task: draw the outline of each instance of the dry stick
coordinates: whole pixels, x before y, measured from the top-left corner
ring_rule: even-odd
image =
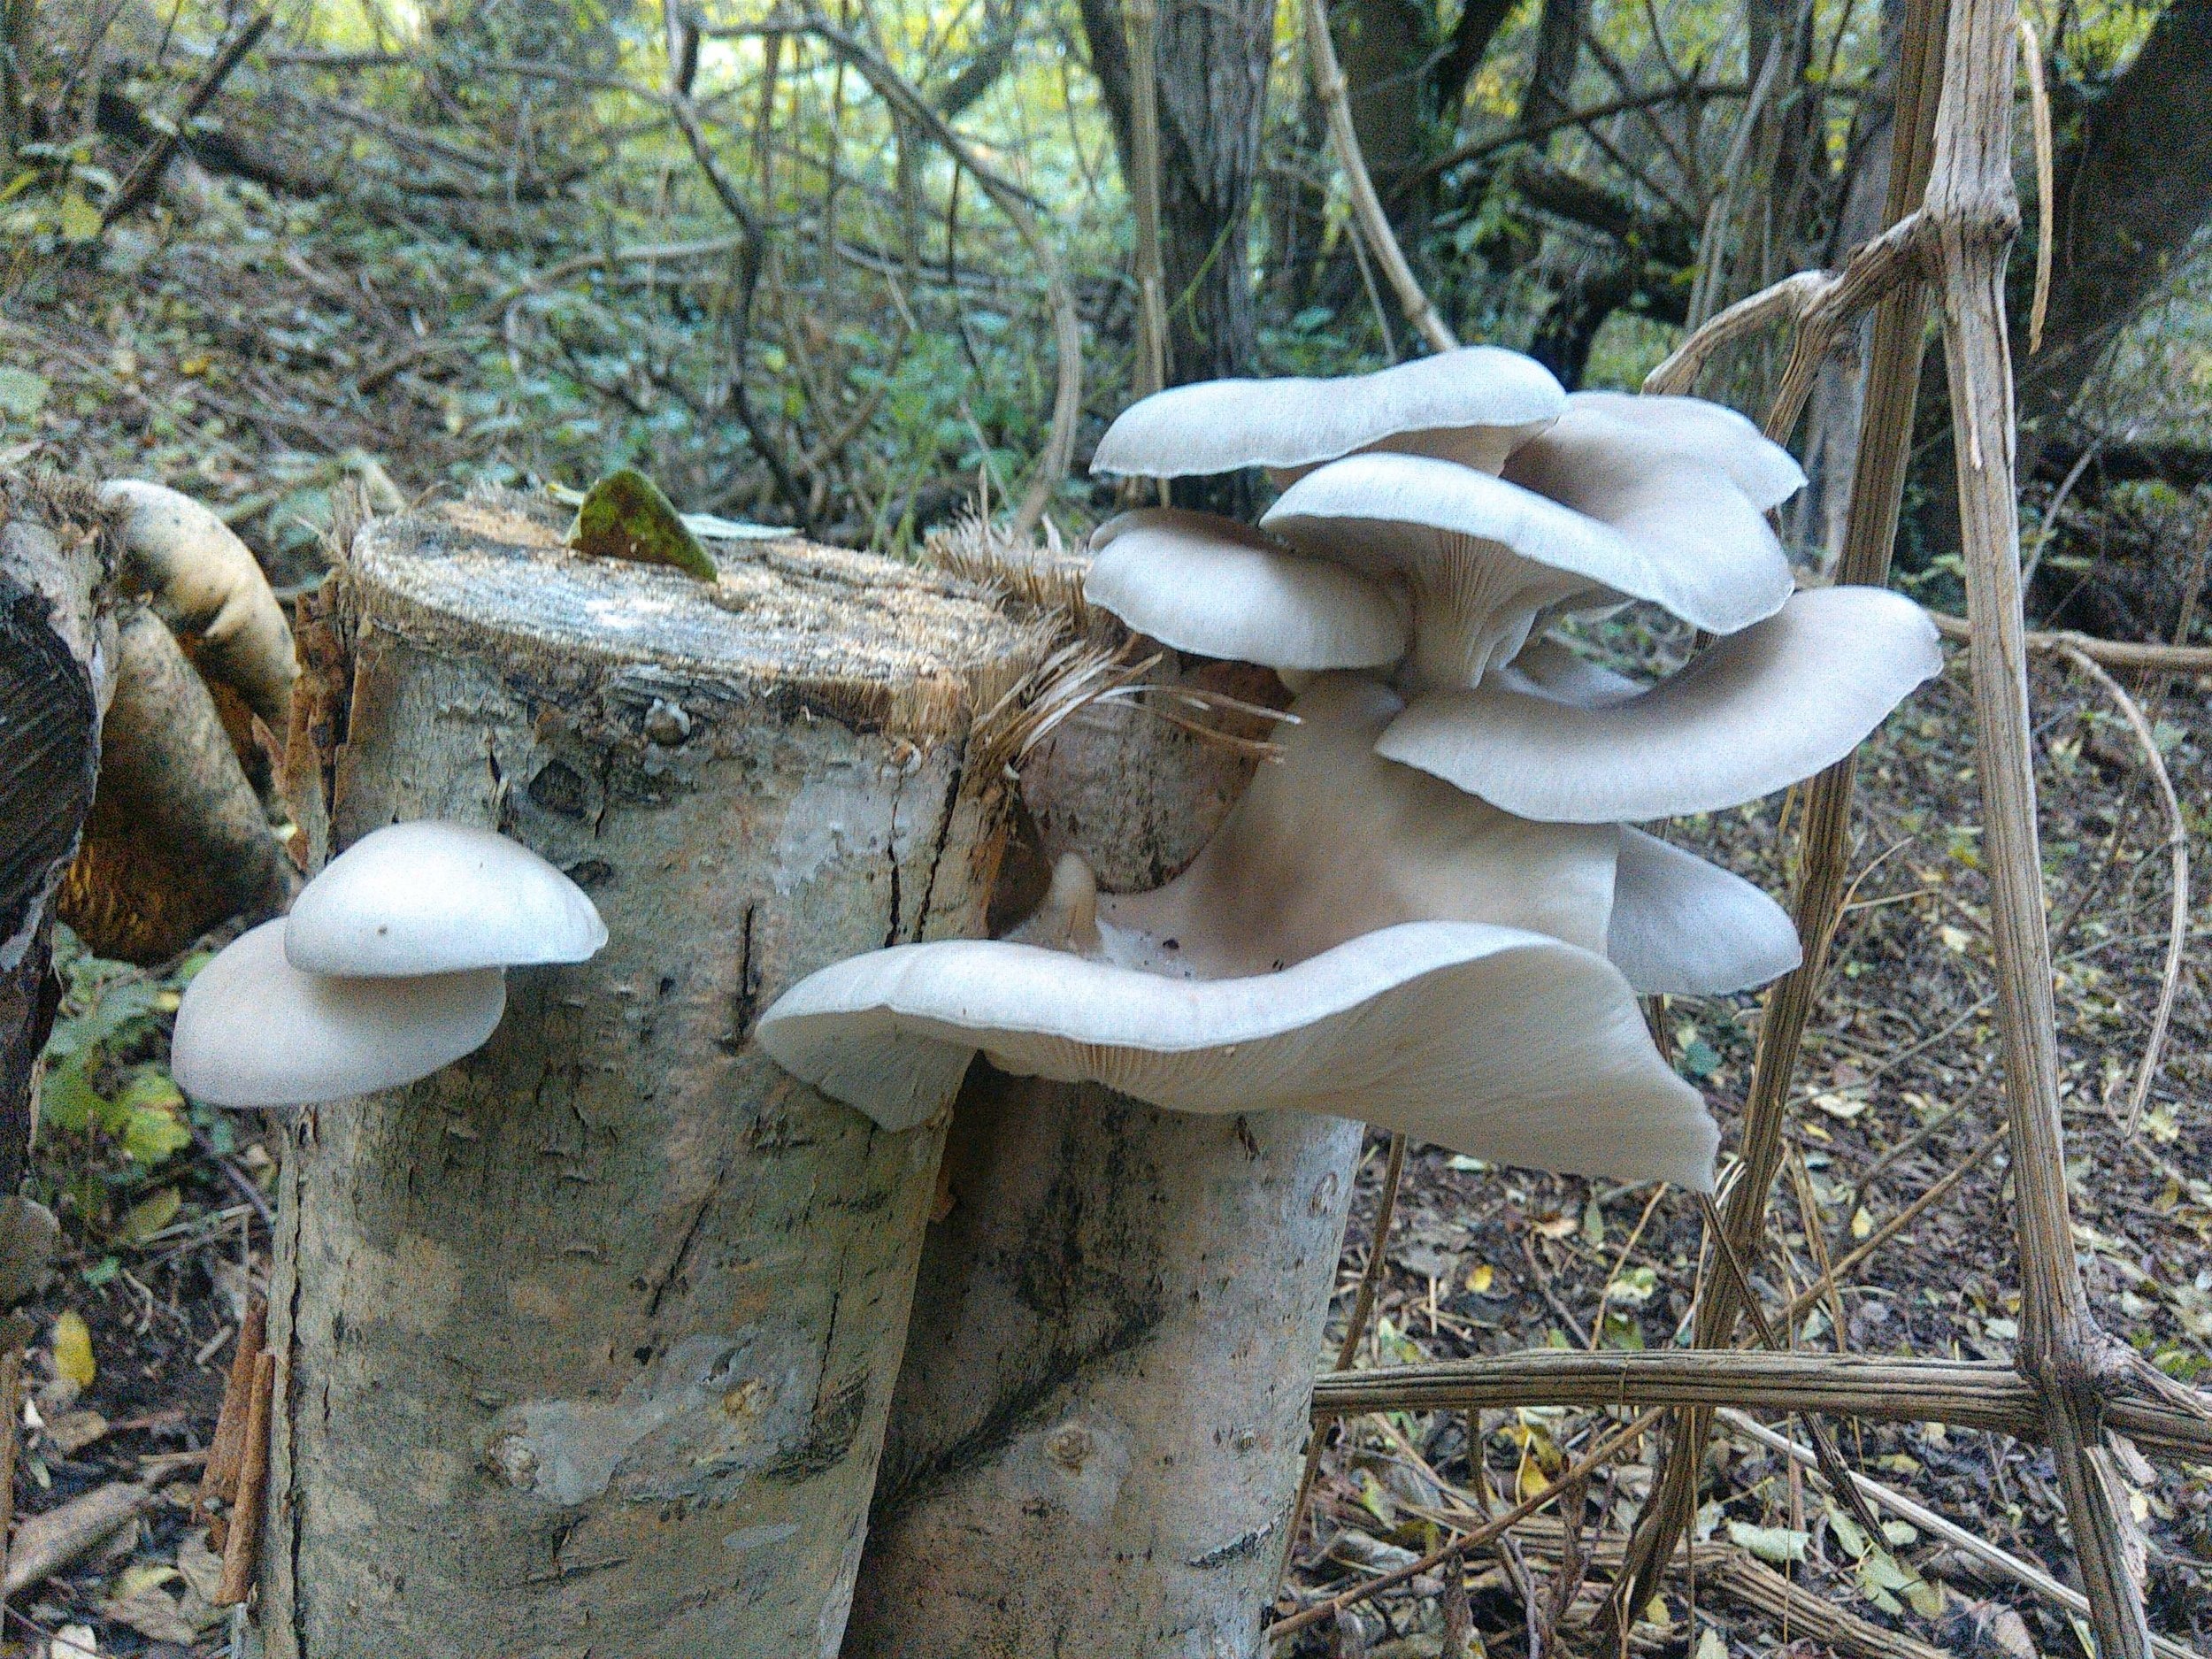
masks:
[[[1496,1516],[1425,1555],[1268,1626],[1265,1634],[1271,1642],[1334,1617],[1336,1612],[1430,1571],[1454,1555],[1484,1547],[1504,1535],[1510,1527],[1537,1511],[1631,1445],[1656,1424],[1663,1411],[1646,1411],[1604,1440],[1546,1486]]]
[[[251,1588],[268,1466],[270,1412],[273,1385],[275,1354],[265,1348],[256,1358],[235,1498],[229,1520],[218,1591],[212,1604],[220,1608],[245,1601]]]
[[[226,80],[273,23],[274,12],[263,12],[251,19],[213,59],[193,88],[174,123],[138,161],[102,213],[100,227],[104,230],[142,203],[152,193],[191,122],[206,108]]]
[[[2054,654],[2074,651],[2103,667],[2169,673],[2197,673],[2212,672],[2212,647],[2110,641],[2068,630],[2024,632],[2019,635],[2024,650],[2031,654]],[[1971,620],[1930,610],[1929,618],[1947,640],[1970,644],[1975,635]]]
[[[2055,242],[2055,159],[2052,115],[2040,45],[2035,27],[2024,12],[2015,18],[2030,89],[2032,134],[2037,184],[2038,235],[2034,288],[2030,322],[2029,355],[2039,352],[2050,296]]]
[[[12,1528],[14,1507],[13,1489],[20,1431],[20,1407],[18,1400],[23,1352],[13,1345],[0,1359],[0,1412],[5,1413],[5,1423],[0,1425],[0,1628],[4,1626],[7,1570],[11,1553],[10,1536]]]
[[[1333,1370],[1340,1373],[1350,1369],[1372,1310],[1402,1175],[1407,1143],[1404,1134],[1393,1133],[1382,1179],[1368,1255]],[[1324,1436],[1317,1423],[1310,1433],[1305,1459],[1286,1532],[1278,1585],[1287,1576],[1308,1508],[1323,1448]]]
[[[235,1346],[195,1509],[196,1516],[207,1514],[210,1504],[220,1500],[227,1511],[234,1506],[236,1484],[250,1407],[250,1394],[254,1368],[265,1343],[267,1310],[265,1302],[257,1296],[250,1300]]]
[[[1433,351],[1449,350],[1459,344],[1455,334],[1435,311],[1408,264],[1374,189],[1352,119],[1346,79],[1338,60],[1328,29],[1325,0],[1304,0],[1303,15],[1316,93],[1325,111],[1329,129],[1345,175],[1355,216],[1363,238],[1381,265],[1406,316]]]
[[[1166,322],[1163,260],[1159,225],[1160,185],[1156,63],[1157,0],[1130,0],[1125,19],[1130,59],[1131,116],[1131,186],[1135,224],[1134,259],[1138,286],[1140,336],[1133,389],[1139,398],[1159,390],[1166,384]]]
[[[1853,1474],[1854,1486],[1874,1505],[1891,1510],[1922,1532],[2079,1617],[2087,1616],[2088,1599],[2033,1564],[1991,1543],[1914,1500],[1862,1474]],[[1723,1407],[1716,1414],[1730,1429],[1760,1446],[1808,1467],[1815,1462],[1809,1449],[1761,1425],[1740,1410]],[[2153,1635],[2152,1649],[2163,1659],[2200,1659],[2193,1650],[2169,1639]],[[1815,1470],[1812,1477],[1824,1487],[1826,1479]]]
[[[1805,959],[1767,995],[1744,1124],[1742,1178],[1732,1194],[1724,1223],[1743,1255],[1758,1254],[1798,1056],[1842,904],[1847,868],[1852,763],[1848,758],[1818,775],[1806,791],[1795,910]],[[1839,582],[1886,585],[1902,494],[1918,380],[1925,297],[1901,259],[1890,269],[1909,278],[1881,297],[1877,306]],[[1886,238],[1904,238],[1931,172],[1946,27],[1942,0],[1908,0],[1896,88]],[[1695,1513],[1698,1479],[1709,1425],[1703,1412],[1678,1413],[1665,1456],[1639,1521],[1607,1619],[1608,1646],[1624,1645],[1627,1631],[1656,1589],[1662,1571]],[[1732,1340],[1737,1312],[1731,1286],[1721,1281],[1699,1298],[1696,1339],[1701,1347],[1723,1347]],[[1695,379],[1694,337],[1670,363],[1691,357],[1682,384]],[[1767,429],[1783,424],[1779,394]]]
[[[2023,1297],[2018,1364],[2039,1389],[2101,1659],[2146,1659],[2150,1638],[2140,1592],[2127,1566],[2130,1521],[2098,1437],[2100,1388],[2119,1367],[2088,1308],[2072,1241],[2058,1082],[2053,979],[2037,822],[2014,472],[2016,412],[2002,304],[2005,257],[2018,226],[2009,152],[2015,42],[2013,0],[1955,0],[1934,167],[1924,211],[1935,228],[1971,643],[1970,656],[1990,881],[2000,1032],[2010,1119]]]
[[[2149,720],[2131,695],[2099,664],[2079,650],[2069,648],[2062,654],[2099,685],[2115,703],[2134,735],[2167,812],[2172,864],[2169,950],[2160,993],[2124,1124],[2124,1134],[2133,1135],[2158,1071],[2184,965],[2189,913],[2189,863],[2186,826],[2168,769]]]
[[[1749,1315],[1759,1339],[1770,1351],[1783,1352],[1785,1346],[1778,1338],[1750,1283],[1749,1277],[1709,1195],[1700,1194],[1700,1202],[1706,1226],[1719,1247],[1719,1258],[1734,1281],[1736,1292],[1745,1311]],[[1810,1414],[1801,1414],[1801,1419],[1818,1454],[1824,1470],[1839,1487],[1860,1525],[1878,1535],[1879,1525],[1859,1500],[1847,1480],[1849,1471],[1824,1423]]]
[[[1700,241],[1698,264],[1687,311],[1688,325],[1694,333],[1709,317],[1720,279],[1727,221],[1732,213],[1736,188],[1748,159],[1750,145],[1760,115],[1770,95],[1782,60],[1784,42],[1778,37],[1770,47],[1740,117],[1722,166],[1719,186],[1709,206]]]
[[[905,77],[856,37],[822,19],[786,18],[718,32],[718,36],[808,35],[820,41],[860,73],[885,101],[939,143],[960,168],[970,174],[1010,222],[1044,277],[1054,314],[1056,343],[1056,394],[1046,445],[1011,525],[1016,537],[1025,537],[1041,523],[1054,491],[1066,476],[1071,463],[1081,396],[1081,329],[1073,296],[1059,255],[1040,228],[1023,191],[985,165],[967,142]]]

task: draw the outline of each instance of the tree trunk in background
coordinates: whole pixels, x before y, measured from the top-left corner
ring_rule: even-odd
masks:
[[[834,1655],[843,1630],[944,1123],[892,1134],[783,1075],[749,1041],[757,1012],[806,972],[890,941],[979,932],[999,853],[995,780],[970,773],[964,733],[1033,659],[1036,640],[948,579],[872,557],[783,542],[749,550],[711,590],[670,572],[572,558],[543,525],[475,503],[438,518],[373,523],[336,580],[353,659],[331,818],[338,846],[391,821],[434,816],[500,829],[550,858],[593,892],[611,940],[588,964],[511,972],[506,1020],[486,1049],[418,1086],[303,1113],[285,1169],[270,1336],[280,1359],[262,1602],[271,1659],[418,1659],[496,1652],[540,1659]]]
[[[35,1069],[57,1007],[50,965],[55,897],[94,798],[101,709],[110,694],[116,655],[113,626],[105,611],[114,556],[100,530],[108,518],[89,489],[48,474],[0,474],[0,1195],[13,1194],[25,1170],[31,1133],[31,1101]]]
[[[950,1210],[929,1234],[845,1659],[1253,1659],[1276,1585],[1362,1131],[1356,1124],[1286,1112],[1210,1119],[1162,1111],[1102,1089],[1005,1077],[979,1062],[956,1106],[946,1160]],[[1025,778],[1024,792],[1045,854],[1082,850],[1110,888],[1150,887],[1189,861],[1240,789],[1247,770],[1125,708],[1104,711],[1092,730],[1067,728]]]
[[[1430,71],[1446,48],[1432,0],[1350,0],[1330,8],[1332,34],[1347,81],[1353,122],[1371,179],[1402,242],[1415,249],[1424,228],[1432,190],[1402,191],[1402,186],[1440,150],[1437,82]]]
[[[2113,338],[2154,293],[2212,212],[2212,0],[2176,0],[2160,17],[2129,68],[2070,124],[2061,105],[2054,280],[2043,350],[2029,358],[2024,321],[2011,331],[2021,403],[2023,480],[2032,474],[2037,451],[2064,415]],[[2024,234],[2013,262],[2016,315],[2024,316],[2034,238]]]
[[[1256,355],[1256,321],[1247,241],[1248,220],[1258,167],[1275,11],[1272,0],[1168,0],[1159,7],[1156,50],[1160,121],[1163,253],[1170,327],[1170,380],[1179,383],[1252,373]],[[1118,0],[1078,0],[1086,37],[1126,178],[1131,107],[1126,42]]]
[[[1587,13],[1587,0],[1542,0],[1539,14],[1536,42],[1527,87],[1521,104],[1520,119],[1524,125],[1536,125],[1568,113],[1572,108],[1571,94]]]

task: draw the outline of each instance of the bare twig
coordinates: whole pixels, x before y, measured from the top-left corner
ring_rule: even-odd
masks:
[[[173,123],[140,158],[102,212],[101,226],[103,231],[138,206],[151,195],[191,122],[202,113],[233,71],[267,30],[273,19],[273,12],[264,12],[250,19],[219,52],[203,73]]]
[[[2023,649],[2032,654],[2076,654],[2106,668],[2172,673],[2212,673],[2212,647],[2175,645],[2109,641],[2069,630],[2025,632],[2018,635]],[[1959,643],[1971,643],[1975,631],[1970,620],[1931,610],[1930,619],[1945,637]]]
[[[2114,703],[2133,734],[2167,813],[2172,872],[2169,946],[2161,990],[2124,1123],[2124,1133],[2133,1135],[2156,1076],[2180,981],[2189,922],[2189,862],[2186,825],[2152,725],[2132,696],[2094,660],[2078,649],[2067,647],[2062,654],[2096,683]]]
[[[1316,94],[1324,105],[1332,138],[1345,174],[1359,231],[1382,267],[1403,311],[1432,351],[1450,350],[1458,344],[1455,335],[1433,308],[1406,259],[1375,191],[1352,120],[1347,83],[1329,34],[1325,0],[1303,0],[1305,31]]]

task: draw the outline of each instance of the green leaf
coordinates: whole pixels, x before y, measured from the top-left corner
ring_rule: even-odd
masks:
[[[1853,1517],[1840,1509],[1831,1508],[1826,1510],[1826,1525],[1846,1555],[1856,1562],[1866,1555],[1870,1541],[1866,1534]]]
[[[1726,1526],[1731,1540],[1770,1564],[1780,1565],[1804,1561],[1810,1537],[1807,1532],[1785,1527],[1761,1527],[1733,1520]]]
[[[63,199],[60,212],[60,233],[65,241],[73,243],[81,243],[96,239],[101,232],[101,214],[80,192],[73,189]]]
[[[121,1133],[125,1152],[136,1164],[150,1170],[191,1143],[191,1130],[173,1110],[160,1107],[147,1107],[132,1110]]]
[[[578,511],[567,539],[570,547],[583,555],[672,567],[707,583],[718,580],[718,567],[657,485],[636,470],[626,468],[608,474],[593,485]]]
[[[86,1081],[81,1063],[72,1060],[50,1070],[39,1093],[41,1124],[63,1133],[80,1134],[87,1133],[105,1111],[109,1103]]]
[[[18,366],[0,365],[0,411],[17,419],[27,421],[36,416],[46,402],[50,391],[50,382],[44,377]]]
[[[119,1230],[119,1241],[132,1244],[142,1242],[166,1227],[176,1217],[181,1206],[181,1198],[177,1187],[163,1187],[131,1209],[125,1216]]]

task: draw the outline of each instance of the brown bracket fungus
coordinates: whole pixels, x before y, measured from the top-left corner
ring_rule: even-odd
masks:
[[[295,1107],[391,1089],[429,1075],[482,1046],[497,1028],[506,1003],[503,973],[498,968],[401,979],[342,979],[303,973],[286,960],[284,920],[253,928],[218,955],[192,980],[178,1010],[172,1055],[172,1072],[180,1087],[200,1102],[232,1108]]]
[[[591,901],[573,881],[534,851],[483,827],[432,819],[388,826],[362,837],[315,877],[293,905],[285,937],[286,956],[295,967],[313,974],[385,977],[448,973],[474,968],[584,962],[607,942],[607,930]]]

